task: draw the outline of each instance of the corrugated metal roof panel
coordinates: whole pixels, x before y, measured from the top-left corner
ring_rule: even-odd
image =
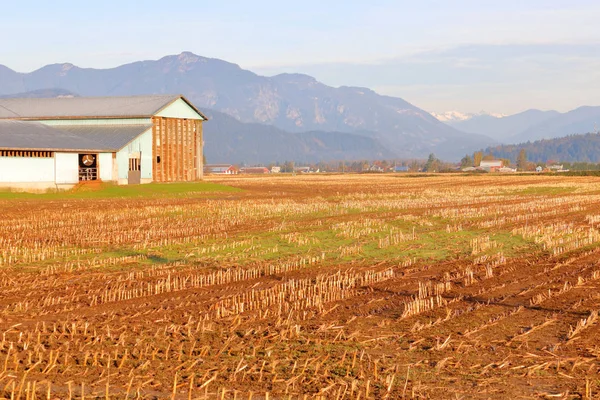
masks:
[[[0,149],[13,150],[71,151],[113,151],[113,149],[103,145],[88,138],[64,131],[38,123],[33,122],[13,121],[0,121]]]
[[[120,150],[137,137],[152,127],[151,123],[142,125],[79,125],[53,126],[57,129],[77,136],[81,138],[88,139],[100,144],[104,148],[116,151]]]
[[[102,118],[137,117],[151,117],[170,104],[180,98],[184,99],[199,115],[206,119],[202,113],[198,110],[181,95],[148,95],[146,96],[99,97],[44,98],[16,98],[0,99],[0,119],[49,119],[72,118]]]

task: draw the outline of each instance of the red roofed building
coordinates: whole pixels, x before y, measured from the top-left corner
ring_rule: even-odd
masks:
[[[224,174],[228,175],[232,174],[236,174],[237,172],[234,166],[229,164],[207,164],[204,168],[204,172],[208,174]]]
[[[240,169],[240,174],[269,174],[270,172],[269,168],[263,167],[246,167]]]

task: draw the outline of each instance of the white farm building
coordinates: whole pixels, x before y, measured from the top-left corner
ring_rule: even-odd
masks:
[[[51,188],[68,188],[82,181],[99,180],[123,184],[158,182],[193,181],[202,178],[203,141],[202,124],[207,118],[182,95],[151,95],[124,97],[82,97],[39,99],[0,99],[0,187],[39,190]]]

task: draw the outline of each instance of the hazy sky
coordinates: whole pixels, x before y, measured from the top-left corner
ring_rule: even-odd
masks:
[[[50,63],[70,62],[82,67],[104,68],[144,59],[157,59],[165,55],[189,51],[205,56],[224,59],[261,74],[271,75],[283,72],[305,72],[330,85],[367,86],[383,94],[401,97],[429,111],[497,112],[512,113],[531,108],[567,110],[583,105],[600,105],[600,1],[584,0],[372,0],[368,1],[308,0],[291,2],[279,0],[210,1],[196,0],[161,1],[105,0],[101,1],[61,0],[2,1],[0,20],[0,63],[20,72],[28,72]]]

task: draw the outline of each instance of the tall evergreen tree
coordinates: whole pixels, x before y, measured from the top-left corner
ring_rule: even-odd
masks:
[[[481,151],[479,151],[474,153],[473,158],[474,162],[474,166],[476,167],[480,166],[483,156],[483,152]]]
[[[521,149],[519,152],[517,160],[517,167],[520,171],[526,170],[528,161],[527,160],[527,154],[525,149]]]
[[[466,156],[461,159],[461,166],[462,168],[471,167],[474,165],[473,160],[470,155],[467,154]]]
[[[432,152],[429,156],[424,168],[424,171],[431,172],[437,172],[439,169],[439,161]]]

